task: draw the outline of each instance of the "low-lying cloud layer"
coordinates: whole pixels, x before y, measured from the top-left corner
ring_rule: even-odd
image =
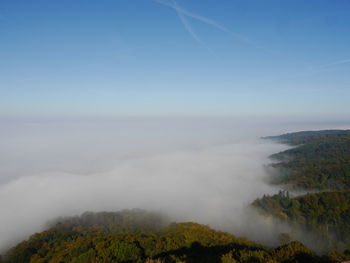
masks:
[[[0,148],[0,248],[3,248],[37,231],[42,230],[48,220],[61,216],[75,215],[87,211],[114,211],[127,208],[140,208],[161,211],[179,221],[195,221],[253,238],[260,241],[271,237],[275,232],[274,226],[258,219],[254,213],[247,208],[250,202],[264,194],[275,193],[278,189],[263,182],[266,175],[264,168],[270,154],[283,150],[286,146],[260,140],[259,136],[273,134],[284,130],[246,122],[227,119],[121,119],[110,121],[1,121]]]

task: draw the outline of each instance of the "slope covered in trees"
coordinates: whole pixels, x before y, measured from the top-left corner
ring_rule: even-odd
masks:
[[[194,223],[175,223],[164,225],[164,219],[159,215],[142,211],[125,211],[116,213],[87,213],[79,217],[64,219],[51,228],[41,233],[35,234],[26,241],[22,242],[7,252],[2,261],[7,263],[70,262],[78,263],[95,262],[146,262],[150,263],[173,262],[203,263],[208,262],[212,263],[219,262],[225,263],[244,262],[334,262],[348,258],[347,254],[337,254],[320,257],[299,242],[293,242],[274,249],[265,247],[247,240],[238,238],[226,233],[213,230],[206,226]],[[144,219],[145,225],[141,224]]]
[[[271,166],[279,171],[273,179],[273,183],[280,184],[285,184],[292,189],[345,190],[350,189],[350,130],[328,130],[330,131],[300,132],[265,138],[276,140],[280,142],[292,145],[297,147],[272,155],[271,158],[277,162]]]
[[[277,162],[271,165],[273,169],[272,183],[280,184],[282,188],[290,190],[306,190],[315,192],[291,198],[287,190],[281,191],[276,195],[264,197],[253,202],[253,206],[264,214],[276,217],[316,236],[317,244],[326,250],[335,249],[342,249],[350,246],[350,130],[328,130],[324,131],[313,131],[293,133],[267,138],[291,145],[296,147],[273,155],[270,157]]]
[[[320,250],[339,249],[341,250],[350,247],[350,191],[342,192],[325,192],[302,195],[291,199],[285,192],[281,191],[278,195],[266,196],[253,202],[253,206],[257,207],[261,211],[266,215],[270,215],[292,224],[294,226],[300,228],[305,231],[313,233],[317,237],[314,245],[318,246]]]

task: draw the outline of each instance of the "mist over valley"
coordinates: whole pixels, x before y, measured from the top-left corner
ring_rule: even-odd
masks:
[[[62,121],[31,120],[2,121],[1,126],[1,164],[0,206],[2,210],[0,237],[0,247],[5,248],[47,227],[47,222],[58,217],[78,215],[86,211],[114,211],[137,208],[160,212],[177,222],[192,221],[210,225],[215,228],[271,245],[278,245],[278,233],[289,230],[287,225],[274,223],[259,216],[250,207],[251,202],[265,194],[275,194],[281,187],[268,184],[266,165],[270,164],[269,155],[291,148],[290,146],[260,139],[261,135],[277,134],[287,129],[270,120],[250,121],[231,118],[175,118],[171,119],[151,118],[131,119]]]

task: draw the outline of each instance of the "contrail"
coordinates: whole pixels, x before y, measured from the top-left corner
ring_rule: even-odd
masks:
[[[175,3],[174,2],[172,3],[167,1],[161,0],[153,0],[153,1],[162,5],[167,6],[175,10],[178,14],[185,15],[192,18],[207,24],[214,27],[223,32],[227,33],[232,36],[242,41],[243,42],[247,43],[261,49],[265,49],[257,44],[256,42],[246,37],[245,36],[232,31],[221,25],[215,21],[206,17],[197,14],[189,11],[179,6]]]
[[[173,0],[152,0],[152,1],[165,6],[169,7],[177,12],[180,19],[187,31],[191,34],[194,39],[202,45],[209,49],[209,48],[204,41],[200,39],[187,22],[185,16],[195,19],[213,27],[241,41],[242,42],[261,50],[267,53],[290,59],[288,54],[267,48],[259,44],[253,40],[243,35],[228,29],[220,24],[214,20],[189,11],[180,6]]]
[[[178,7],[179,8],[176,2],[174,0],[173,2],[174,6],[177,7],[175,10],[180,20],[184,26],[185,28],[188,32],[198,43],[206,48],[206,49],[211,50],[207,44],[196,34],[182,13],[178,11]]]

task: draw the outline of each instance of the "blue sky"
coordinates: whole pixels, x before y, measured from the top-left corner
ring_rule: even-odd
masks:
[[[283,1],[255,0],[134,0],[0,0],[0,116],[94,116],[155,115],[313,115],[350,115],[350,0],[287,0]]]

